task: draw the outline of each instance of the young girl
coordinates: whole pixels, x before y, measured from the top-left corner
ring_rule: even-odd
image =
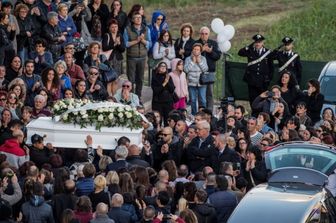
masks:
[[[175,93],[176,95],[179,99],[173,106],[174,109],[185,109],[186,107],[186,100],[188,96],[188,86],[187,82],[186,75],[183,70],[183,66],[184,64],[183,60],[176,58],[171,61],[172,72],[168,74],[170,75],[172,79],[175,86]]]

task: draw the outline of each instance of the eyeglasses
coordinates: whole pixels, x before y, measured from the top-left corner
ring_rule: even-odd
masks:
[[[130,88],[132,86],[126,85],[122,85],[122,88]]]
[[[0,98],[1,101],[6,101],[8,99],[4,98]]]
[[[239,142],[239,144],[243,145],[244,144],[248,144],[245,142]]]
[[[162,18],[157,18],[157,20],[162,21],[164,19]]]
[[[10,96],[7,98],[12,99],[17,99],[17,97],[15,96]]]
[[[202,35],[210,35],[207,33],[199,33]]]
[[[166,137],[170,135],[171,134],[168,134],[162,133],[162,136]]]
[[[90,72],[90,75],[93,75],[91,76],[95,75],[96,76],[100,74],[98,72],[94,73],[95,72]]]
[[[314,131],[318,132],[322,132],[322,130],[320,129],[318,129]]]

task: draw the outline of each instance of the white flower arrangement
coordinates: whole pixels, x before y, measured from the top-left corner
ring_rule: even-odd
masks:
[[[141,122],[143,120],[140,114],[136,110],[130,106],[109,102],[94,102],[87,100],[67,99],[63,99],[55,103],[53,107],[54,121],[59,119],[65,123],[69,123],[78,124],[83,128],[90,125],[96,127],[96,129],[100,131],[101,127],[124,127],[132,129],[138,129],[142,127]]]

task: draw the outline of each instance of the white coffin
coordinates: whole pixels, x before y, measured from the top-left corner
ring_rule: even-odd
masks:
[[[32,121],[27,125],[28,133],[27,140],[27,144],[31,144],[31,135],[38,134],[42,136],[46,135],[46,138],[44,139],[44,143],[52,143],[53,147],[70,148],[87,148],[84,141],[87,135],[91,135],[93,139],[93,148],[96,148],[99,144],[104,149],[114,149],[117,145],[117,141],[120,137],[125,136],[129,138],[132,144],[141,145],[142,141],[142,133],[143,129],[132,129],[121,127],[114,127],[112,128],[102,127],[100,131],[96,130],[94,126],[89,126],[81,129],[79,125],[70,124],[66,124],[61,122],[54,122],[51,117],[41,117],[37,119]]]

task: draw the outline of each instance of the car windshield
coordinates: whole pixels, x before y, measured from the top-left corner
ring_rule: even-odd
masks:
[[[332,76],[325,76],[321,79],[320,84],[321,88],[321,92],[324,96],[326,101],[331,102],[335,102],[336,100],[336,93],[335,89],[336,83],[336,77]]]
[[[270,151],[265,154],[265,158],[267,169],[272,171],[279,168],[286,167],[302,167],[314,169],[327,175],[331,175],[336,167],[336,153],[330,150],[311,147],[304,147],[299,145],[295,147],[284,147],[275,149]]]

